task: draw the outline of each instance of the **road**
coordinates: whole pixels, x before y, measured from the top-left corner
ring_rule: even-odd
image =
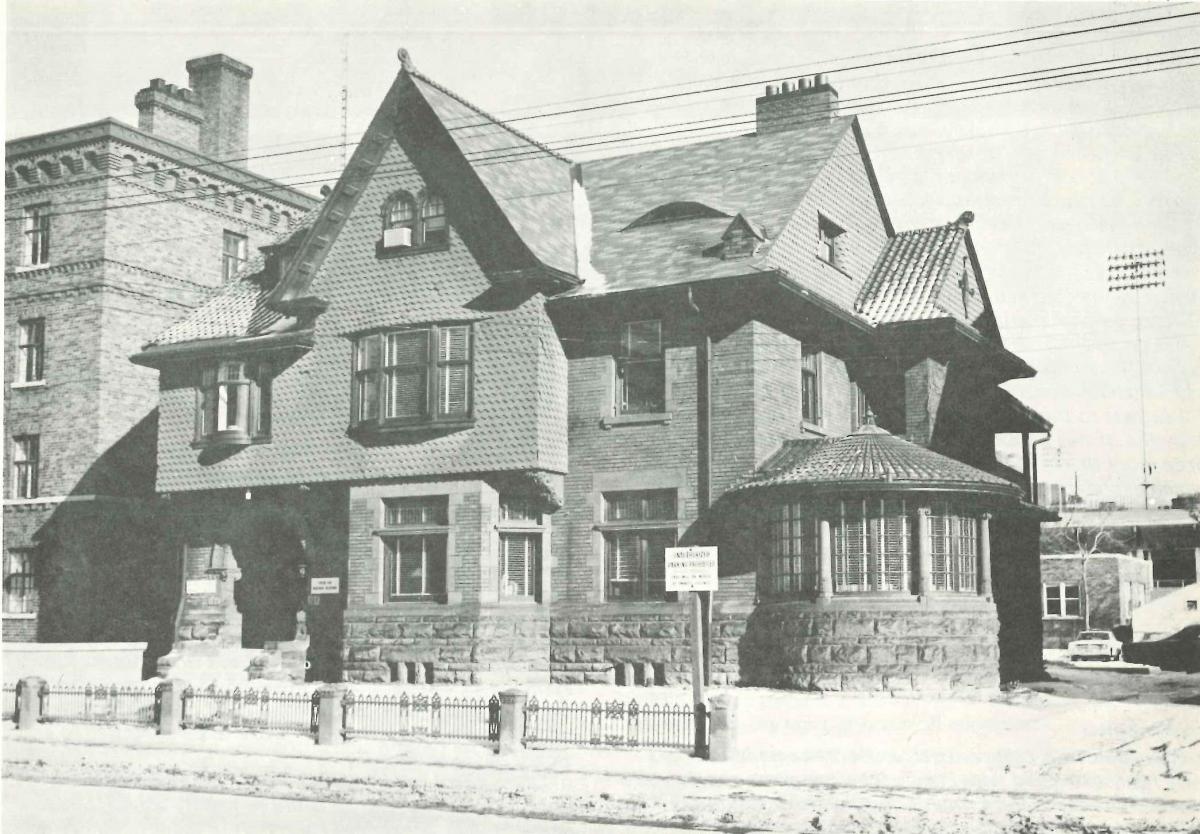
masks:
[[[679,829],[534,819],[385,806],[344,804],[215,794],[19,781],[9,778],[2,783],[2,829],[9,834],[157,834],[212,834],[221,830],[241,834],[281,834],[335,832],[362,834],[419,830],[425,834],[438,834],[469,831],[473,834],[585,834],[664,832],[677,833]]]
[[[1149,674],[1133,674],[1117,671],[1106,664],[1071,665],[1064,663],[1049,663],[1045,666],[1049,680],[1027,684],[1031,690],[1063,697],[1105,701],[1121,701],[1133,703],[1170,703],[1200,705],[1200,673],[1165,672],[1155,669]]]

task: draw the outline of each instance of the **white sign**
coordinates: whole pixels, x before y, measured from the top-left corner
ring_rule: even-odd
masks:
[[[665,548],[665,579],[667,591],[715,591],[718,587],[718,548],[714,546],[692,547]]]
[[[193,579],[186,582],[186,592],[189,595],[214,594],[218,593],[217,579]]]
[[[310,593],[315,595],[318,594],[336,594],[340,592],[340,577],[312,577],[310,581]]]

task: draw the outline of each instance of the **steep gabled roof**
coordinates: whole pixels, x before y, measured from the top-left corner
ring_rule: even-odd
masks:
[[[967,233],[967,224],[960,220],[946,225],[898,233],[891,238],[881,254],[860,294],[857,306],[861,313],[875,324],[947,317],[951,314],[939,305],[939,297]]]
[[[699,203],[729,217],[742,213],[764,227],[768,239],[774,239],[798,207],[810,186],[855,122],[845,117],[800,129],[760,135],[752,134],[586,162],[581,167],[591,209],[593,236],[592,263],[605,277],[603,281],[590,281],[566,294],[579,295],[618,292],[743,274],[754,271],[770,247],[765,245],[754,259],[733,262],[704,256],[704,251],[719,242],[730,222],[723,216],[698,217],[643,226],[634,222],[659,208],[672,203]]]

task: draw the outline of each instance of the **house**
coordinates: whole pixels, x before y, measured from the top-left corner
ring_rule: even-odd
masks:
[[[204,656],[262,650],[250,672],[308,677],[409,683],[538,681],[673,684],[689,680],[687,602],[664,586],[664,549],[680,543],[717,544],[722,584],[707,613],[710,680],[817,689],[986,688],[1041,672],[1037,525],[1052,514],[1036,507],[1035,435],[1050,424],[998,386],[1035,371],[1003,346],[972,239],[969,211],[941,227],[895,232],[857,120],[837,115],[837,93],[822,75],[767,88],[754,134],[575,164],[421,74],[402,50],[402,67],[335,188],[308,221],[281,236],[213,299],[151,339],[133,361],[160,371],[157,489],[169,498],[171,540],[161,556],[164,567],[182,559],[183,604],[165,671]],[[1023,472],[996,463],[995,434],[1023,436]]]
[[[178,577],[154,563],[162,556],[155,535],[154,489],[158,380],[154,371],[129,364],[127,356],[230,280],[251,252],[294,224],[317,203],[313,198],[245,169],[250,67],[221,54],[188,61],[189,89],[156,79],[136,94],[137,128],[111,118],[6,142],[4,447],[5,451],[3,637],[5,641],[144,640],[148,629],[173,617]]]
[[[1148,558],[1122,553],[1093,553],[1086,556],[1076,553],[1042,555],[1043,648],[1062,649],[1082,631],[1090,629],[1110,630],[1119,625],[1129,625],[1139,611],[1153,596],[1152,566]]]

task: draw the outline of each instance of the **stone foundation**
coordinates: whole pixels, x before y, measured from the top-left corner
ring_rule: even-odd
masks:
[[[626,685],[680,685],[690,683],[690,649],[687,611],[677,606],[668,605],[657,611],[637,611],[621,612],[599,608],[584,608],[567,611],[556,611],[550,630],[550,663],[551,681],[555,683],[618,683]]]
[[[515,611],[466,615],[459,613],[404,614],[391,611],[376,613],[346,612],[344,629],[343,666],[345,680],[369,682],[437,683],[504,685],[518,683],[545,683],[550,679],[548,611],[531,607]]]
[[[831,603],[797,602],[762,603],[748,619],[740,647],[741,681],[749,685],[821,691],[941,691],[955,689],[997,689],[999,685],[998,664],[998,622],[994,605],[980,600],[950,600],[929,604],[867,600],[853,607],[840,599]]]

